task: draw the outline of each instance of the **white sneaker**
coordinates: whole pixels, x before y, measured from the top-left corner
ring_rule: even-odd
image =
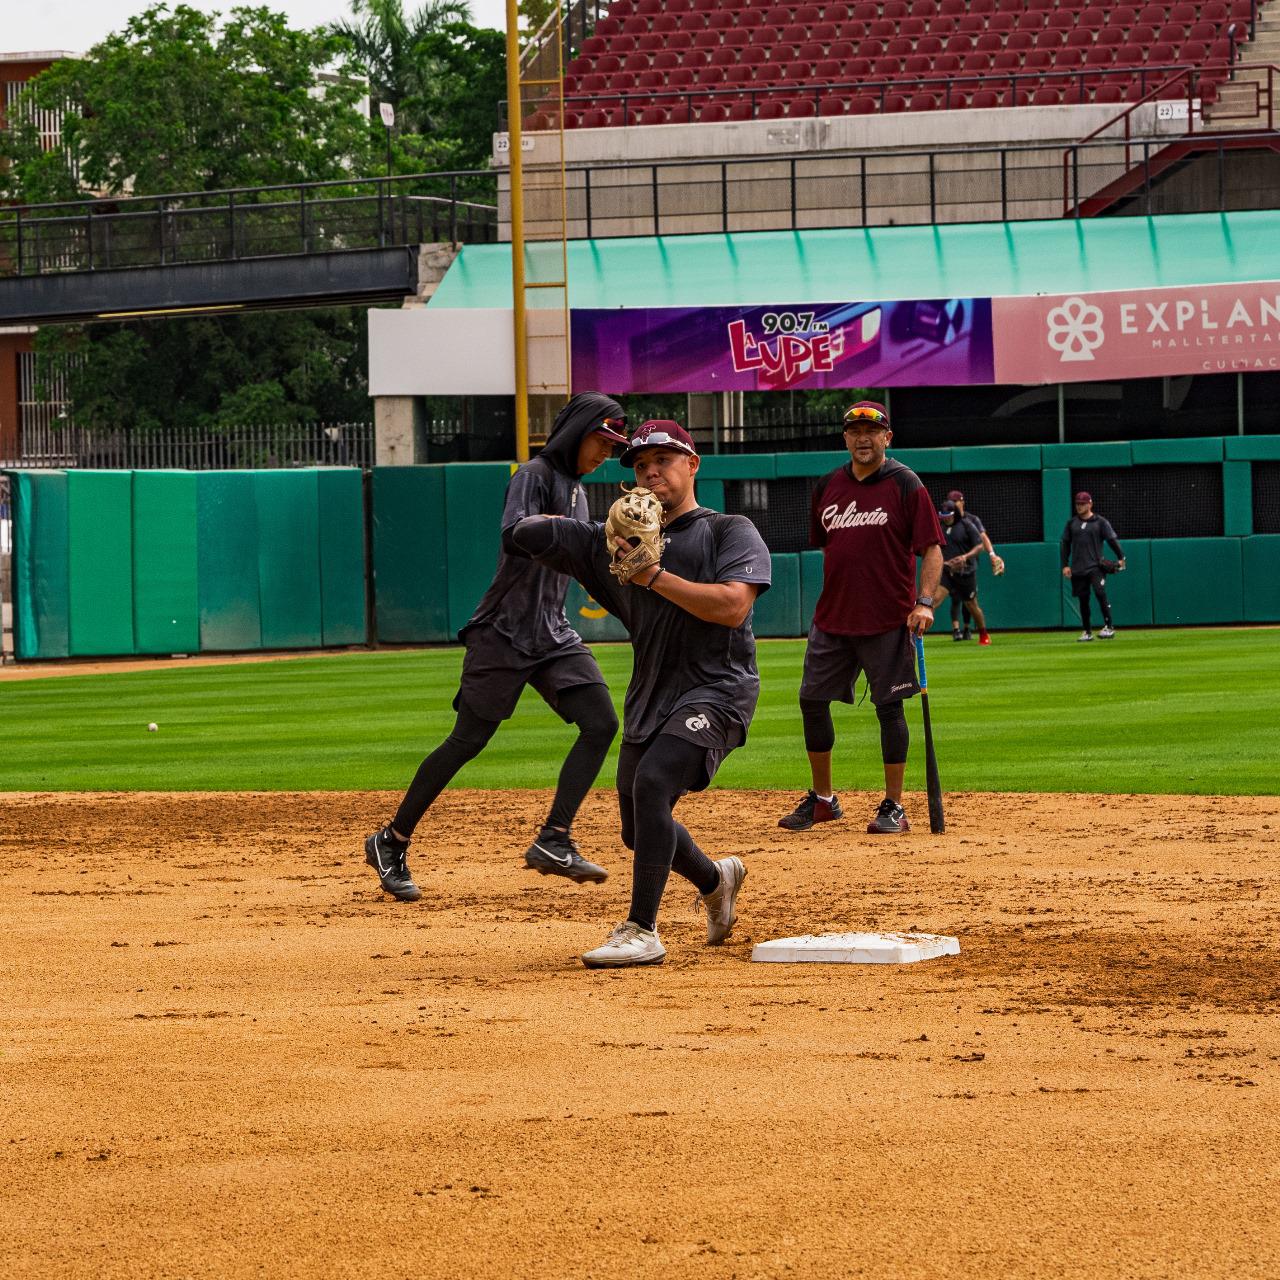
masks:
[[[720,885],[707,895],[699,894],[695,901],[695,906],[704,906],[707,913],[707,945],[720,945],[729,935],[736,921],[736,898],[748,871],[738,857],[729,857],[715,862],[720,872]]]
[[[1114,638],[1115,630],[1113,626],[1104,626],[1099,633],[1099,638],[1106,639]]]
[[[1092,642],[1094,639],[1094,634],[1090,631],[1083,631],[1078,638],[1077,642]]]
[[[633,922],[625,921],[615,927],[603,945],[582,955],[582,963],[589,968],[616,968],[633,966],[662,964],[666,953],[656,931],[645,930]]]

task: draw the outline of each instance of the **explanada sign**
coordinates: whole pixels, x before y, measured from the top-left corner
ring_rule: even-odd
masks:
[[[1014,298],[993,298],[992,311],[996,382],[1002,383],[1045,383],[1175,375],[1280,370],[1280,282]]]

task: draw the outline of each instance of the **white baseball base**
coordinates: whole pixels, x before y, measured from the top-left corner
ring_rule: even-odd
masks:
[[[808,935],[767,941],[754,945],[751,959],[756,962],[787,963],[828,963],[895,964],[910,963],[938,957],[959,954],[960,948],[958,938],[920,933],[887,933],[851,932],[822,935]]]

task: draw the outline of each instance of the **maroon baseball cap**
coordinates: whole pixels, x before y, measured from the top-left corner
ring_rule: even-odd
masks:
[[[625,467],[632,466],[638,453],[646,449],[659,447],[672,449],[693,456],[698,456],[698,451],[690,434],[676,422],[669,420],[648,420],[639,427],[631,439],[629,446],[621,455],[620,462]]]
[[[954,489],[947,494],[947,500],[953,502],[960,502],[964,501],[964,496],[962,492],[957,489]]]
[[[1074,502],[1077,505],[1088,504],[1092,503],[1092,496],[1086,491],[1080,491],[1075,495]]]
[[[611,442],[626,445],[628,441],[626,430],[627,421],[626,416],[620,417],[604,417],[599,424],[593,428],[591,434],[598,434]]]
[[[860,401],[851,406],[844,415],[843,420],[846,431],[864,420],[888,429],[890,428],[889,416],[884,405],[880,403],[871,401]]]

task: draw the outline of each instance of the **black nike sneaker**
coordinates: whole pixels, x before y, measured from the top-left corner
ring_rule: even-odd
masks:
[[[808,830],[818,823],[837,820],[843,817],[843,811],[837,796],[833,796],[829,801],[820,799],[814,790],[809,790],[793,812],[778,820],[778,826],[789,831],[803,831]]]
[[[570,879],[577,883],[593,882],[597,883],[604,882],[608,877],[607,870],[585,859],[579,854],[577,846],[568,833],[544,826],[525,854],[525,866],[544,875],[559,875]]]
[[[901,805],[886,796],[879,805],[876,815],[867,827],[868,834],[891,834],[910,832],[910,825]]]
[[[407,843],[402,844],[391,837],[389,828],[385,827],[365,839],[365,860],[377,873],[382,889],[400,901],[417,901],[421,896],[421,892],[414,882],[407,866]]]

